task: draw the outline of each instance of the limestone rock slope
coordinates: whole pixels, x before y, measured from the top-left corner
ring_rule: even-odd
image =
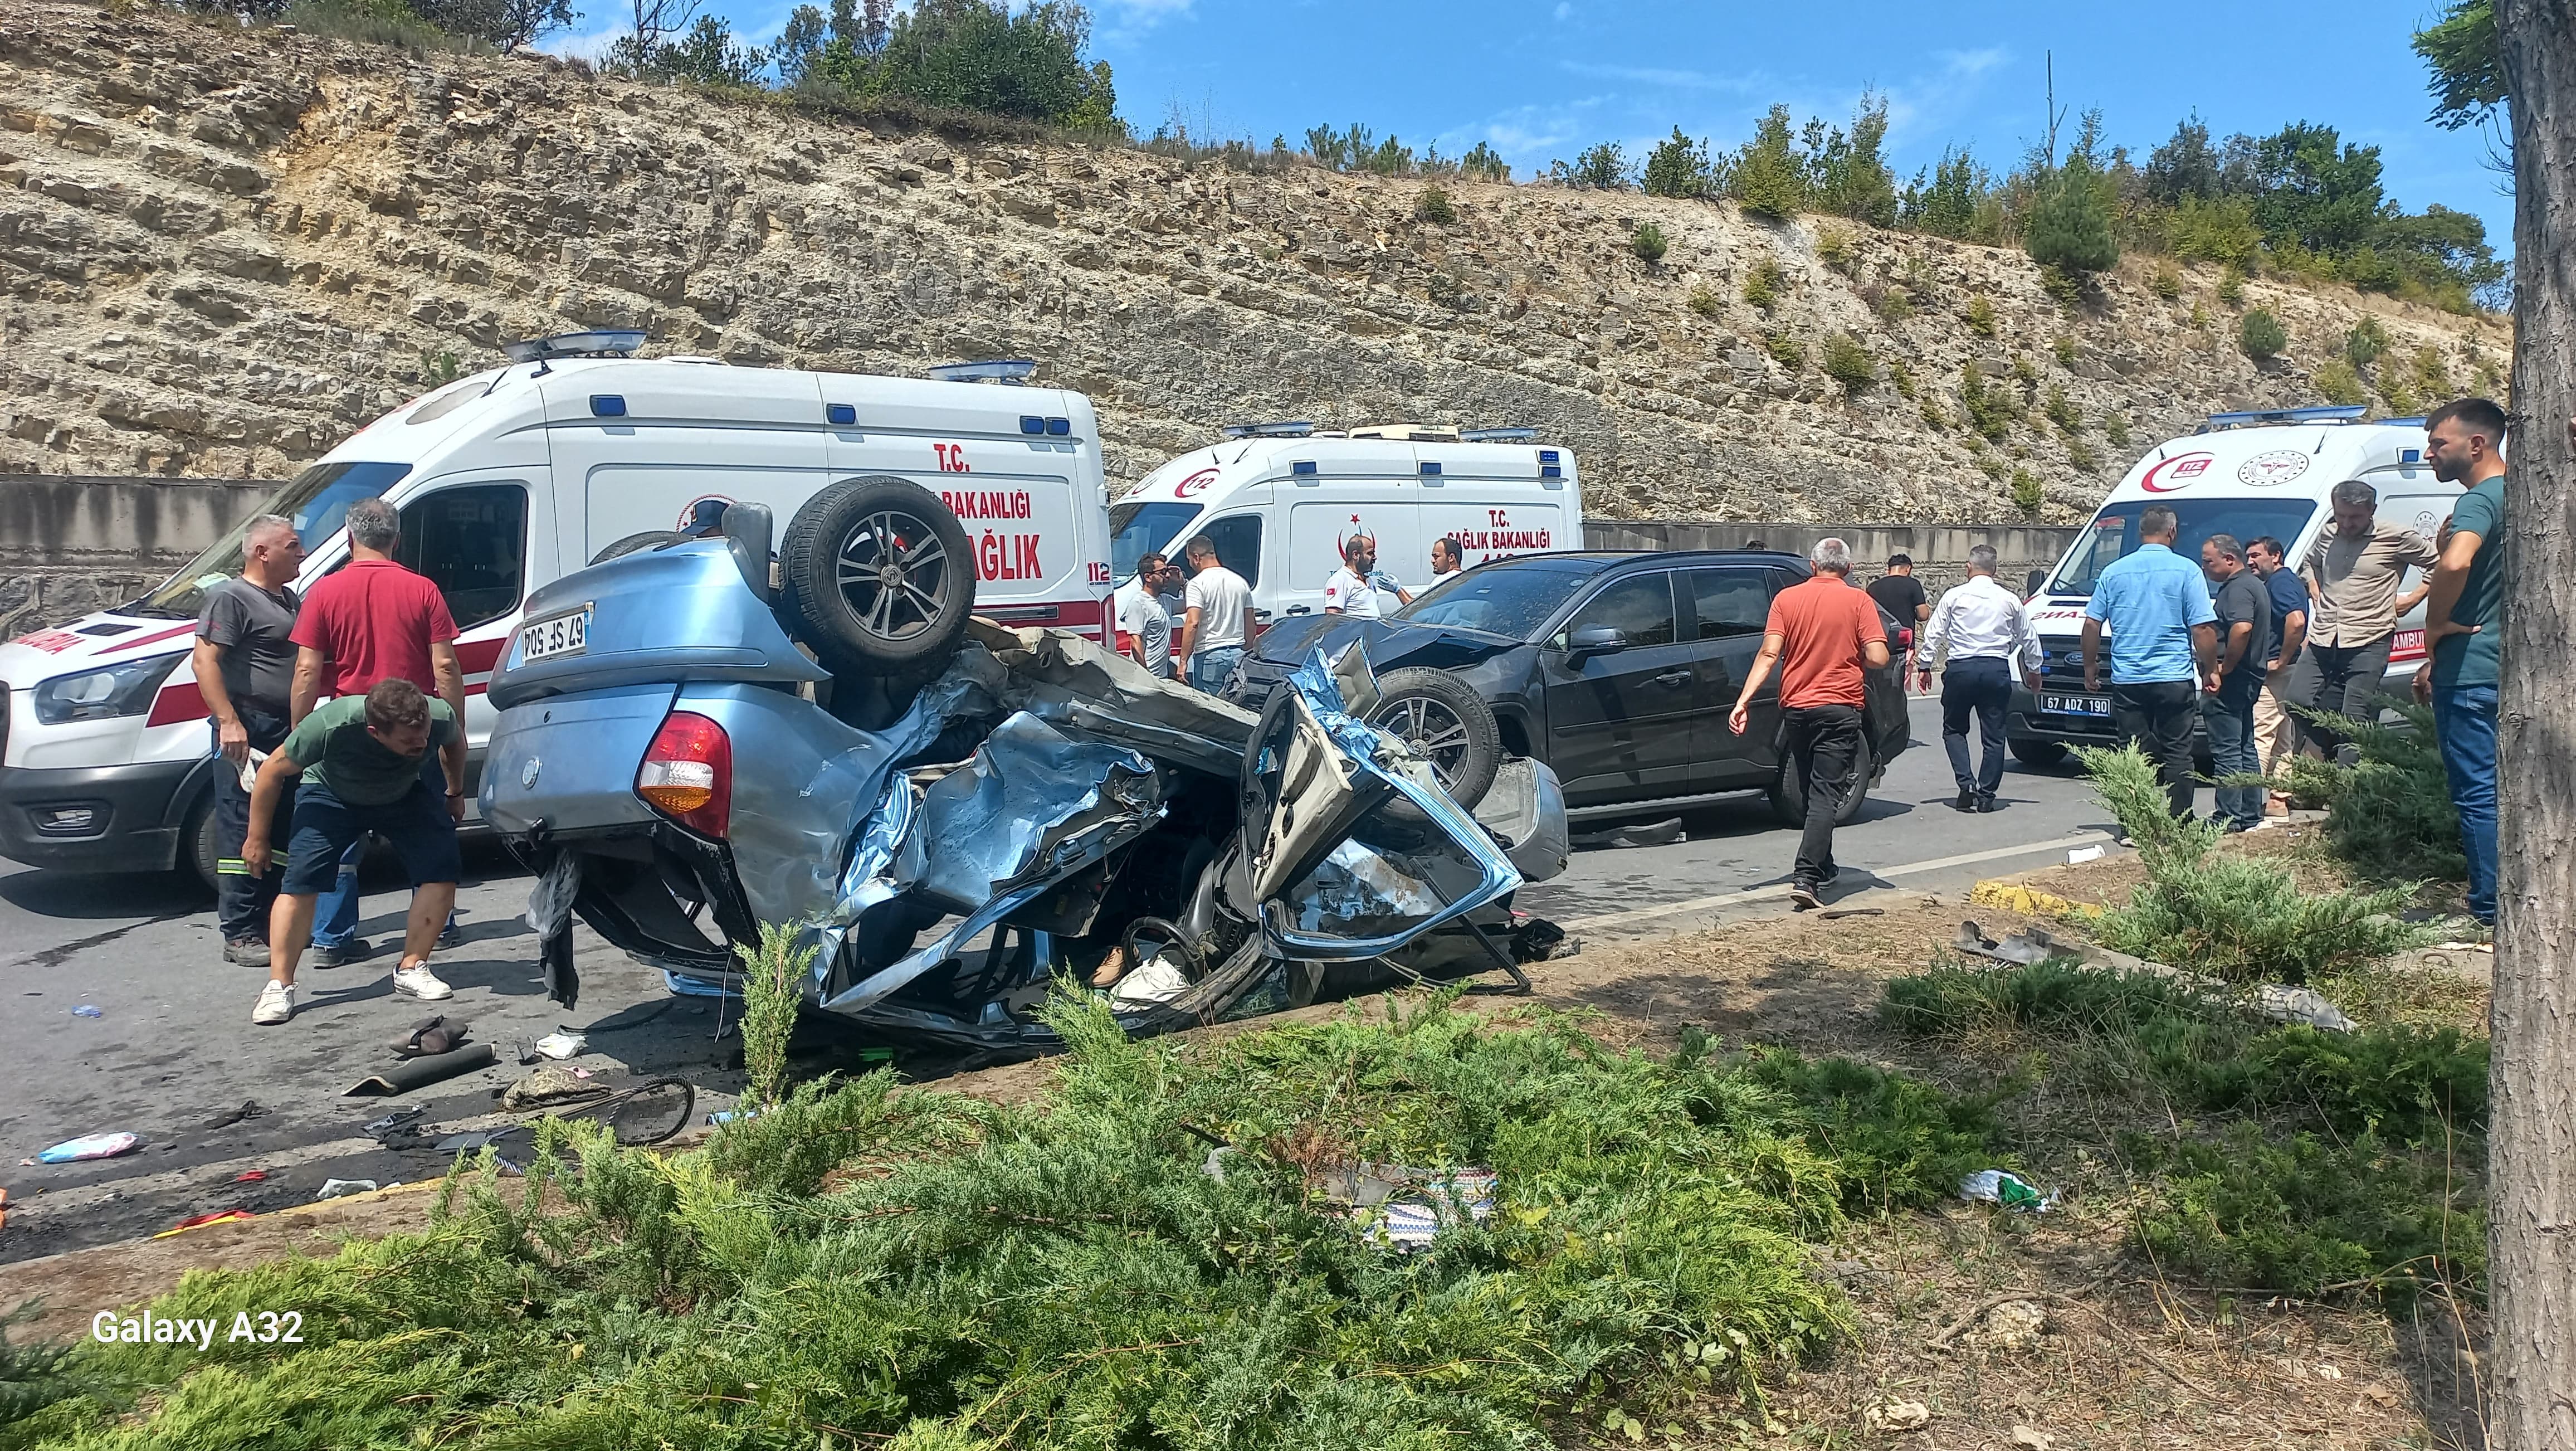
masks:
[[[712,354],[733,362],[912,374],[938,360],[1026,355],[1100,403],[1115,485],[1239,419],[1528,423],[1579,451],[1596,516],[2067,521],[2089,508],[2136,452],[2219,407],[2317,402],[2309,377],[2366,309],[2380,316],[2404,358],[2427,346],[2462,384],[2510,352],[2506,328],[2337,290],[2248,283],[2244,302],[2280,314],[2293,338],[2287,359],[2257,367],[2235,347],[2235,317],[2200,271],[2168,302],[2133,261],[2079,312],[2050,301],[2020,254],[1827,222],[1761,224],[1728,205],[1526,186],[1451,184],[1454,223],[1416,220],[1422,184],[1291,169],[1259,176],[1138,152],[868,128],[763,103],[599,79],[545,58],[420,57],[275,29],[235,29],[152,8],[0,0],[0,471],[280,477],[449,372],[489,366],[502,340],[588,326],[649,327],[656,351]],[[1957,390],[1972,367],[2028,411],[1992,446],[1962,426]],[[1853,394],[1819,370],[1826,340],[1840,332],[1866,347],[1878,381]],[[1748,276],[1776,262],[1781,295],[1767,311],[1743,301]],[[2075,436],[2039,417],[2051,383],[2082,413]],[[1627,246],[1648,219],[1671,240],[1659,266]],[[2036,512],[2011,501],[2013,469],[2045,486]],[[1990,337],[1965,321],[1978,296],[1994,318]],[[2135,443],[2107,443],[2101,421],[2116,413]]]

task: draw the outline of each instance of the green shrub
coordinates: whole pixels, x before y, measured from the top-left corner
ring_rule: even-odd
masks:
[[[155,1312],[230,1319],[235,1310],[302,1312],[304,1345],[80,1346],[46,1373],[35,1414],[147,1444],[229,1444],[246,1423],[277,1446],[403,1445],[432,1417],[445,1444],[582,1448],[926,1444],[920,1426],[948,1426],[954,1444],[1525,1447],[1564,1418],[1702,1389],[1680,1352],[1716,1341],[1720,1389],[1759,1397],[1761,1379],[1849,1332],[1850,1312],[1812,1266],[1851,1206],[1932,1204],[1990,1157],[1988,1108],[1860,1064],[1706,1060],[1704,1047],[1661,1061],[1594,1041],[1561,1017],[1500,1027],[1437,999],[1409,1013],[1274,1027],[1217,1043],[1129,1042],[1102,1006],[1060,999],[1045,1016],[1070,1047],[1038,1101],[1007,1106],[876,1077],[826,1092],[808,1084],[777,1108],[675,1156],[619,1148],[592,1126],[545,1121],[524,1181],[461,1170],[432,1228],[314,1258],[191,1275]],[[1392,1253],[1321,1193],[1328,1170],[1361,1162],[1495,1172],[1493,1214],[1445,1230],[1436,1253]],[[739,1178],[782,1156],[839,1166],[829,1177]]]
[[[2453,396],[2453,388],[2446,359],[2439,349],[2430,345],[2418,347],[2413,357],[2414,387],[2419,396],[2431,399],[2447,399]]]
[[[2347,332],[2344,342],[2344,359],[2357,371],[2366,371],[2390,346],[2389,334],[2376,316],[2366,316]]]
[[[758,948],[736,946],[735,953],[743,965],[743,1014],[741,1028],[746,1073],[749,1080],[747,1102],[762,1105],[779,1103],[786,1087],[788,1045],[802,1004],[803,982],[819,948],[814,944],[797,945],[806,928],[763,923]]]
[[[2039,271],[2038,279],[2043,292],[2061,307],[2071,311],[2081,307],[2085,298],[2084,275],[2059,266],[2044,266]]]
[[[1834,270],[1848,274],[1857,260],[1852,234],[1841,226],[1827,225],[1819,229],[1816,242],[1816,251],[1820,260]]]
[[[2119,259],[2102,175],[2087,157],[2078,152],[2040,183],[2040,194],[2025,223],[2024,246],[2032,261],[2068,277],[2110,269]]]
[[[1945,430],[1952,426],[1953,420],[1934,402],[1929,398],[1924,398],[1920,402],[1918,411],[1924,422],[1930,427],[1936,430]]]
[[[2328,848],[2366,880],[2394,884],[2426,880],[2465,881],[2466,864],[2459,836],[2459,817],[2451,799],[2429,708],[2412,702],[2394,703],[2407,722],[2403,728],[2336,715],[2299,714],[2327,723],[2357,746],[2360,762],[2348,771],[2317,762],[2317,769],[2332,776],[2324,834]]]
[[[1786,106],[1775,104],[1758,124],[1754,135],[1725,166],[1726,191],[1747,213],[1775,220],[1786,220],[1805,210],[1809,196],[1809,178],[1792,136],[1790,112]]]
[[[2066,441],[2066,449],[2070,463],[2079,470],[2088,473],[2098,470],[2102,462],[2101,458],[2085,439],[2070,435]]]
[[[2016,506],[2027,512],[2036,512],[2045,502],[2044,490],[2038,479],[2025,468],[2017,467],[2012,470],[2010,488],[2012,498]]]
[[[1580,154],[1568,177],[1570,184],[1580,187],[1602,190],[1621,190],[1627,187],[1629,180],[1629,167],[1620,143],[1608,142],[1588,148]]]
[[[1725,306],[1722,295],[1709,286],[1703,284],[1693,288],[1687,299],[1687,305],[1692,312],[1703,318],[1714,319],[1722,315]]]
[[[2155,767],[2131,745],[2117,750],[2079,746],[2078,754],[2098,794],[2136,845],[2149,876],[2124,905],[2109,910],[2097,923],[2098,940],[2121,951],[2228,981],[2303,983],[2313,976],[2354,968],[2432,940],[2429,931],[2400,919],[2411,898],[2410,890],[2303,892],[2279,863],[2216,852],[2222,829],[2209,823],[2175,820]]]
[[[1707,196],[1712,188],[1711,168],[1705,142],[1692,142],[1676,125],[1671,136],[1651,149],[1642,170],[1641,189],[1651,195],[1676,198],[1694,198]]]
[[[1632,235],[1630,249],[1640,260],[1650,265],[1660,263],[1668,251],[1668,241],[1658,225],[1650,220],[1638,225]]]
[[[2023,388],[2026,398],[2036,398],[2039,379],[2037,368],[2027,353],[2016,352],[2013,357],[2011,365],[2014,378]]]
[[[2369,396],[2367,388],[2349,364],[2337,358],[2316,369],[2313,381],[2320,396],[2333,404],[2348,405],[2365,403]]]
[[[1805,360],[1805,348],[1803,343],[1786,329],[1772,331],[1765,339],[1765,347],[1772,358],[1784,367],[1794,371],[1802,367]]]
[[[2395,1150],[2371,1136],[2334,1144],[2306,1134],[2275,1144],[2248,1124],[2220,1142],[2161,1142],[2142,1135],[2125,1136],[2123,1151],[2133,1164],[2165,1179],[2152,1204],[2137,1220],[2136,1238],[2164,1271],[2205,1285],[2271,1291],[2311,1298],[2367,1288],[2404,1305],[2423,1287],[2439,1281],[2482,1300],[2486,1270],[2486,1232],[2473,1173],[2455,1171],[2439,1157]]]
[[[2081,412],[2061,383],[2050,383],[2046,394],[2045,411],[2047,417],[2061,430],[2071,436],[2082,432],[2084,424]]]
[[[2232,307],[2240,304],[2243,300],[2243,285],[2246,279],[2246,273],[2232,262],[2222,270],[2221,278],[2216,288],[2216,294],[2221,302]]]
[[[2106,440],[2115,447],[2126,448],[2131,444],[2131,436],[2128,424],[2124,416],[2116,412],[2104,414],[2103,429]]]
[[[1742,294],[1746,302],[1765,311],[1772,308],[1786,288],[1786,277],[1776,258],[1764,257],[1750,269],[1744,282]]]
[[[1911,400],[1917,397],[1917,385],[1906,363],[1901,358],[1891,359],[1888,365],[1889,380],[1899,396]]]
[[[441,27],[399,0],[295,0],[276,17],[304,32],[330,38],[391,46],[416,55],[444,52],[488,55],[495,47],[477,35]]]
[[[1990,452],[1982,452],[1977,461],[1980,472],[1995,482],[2004,482],[2013,471],[2004,459]],[[1981,449],[1982,445],[1972,437],[1970,443],[1971,449]],[[2035,509],[2038,505],[2034,503],[2027,508]]]
[[[2395,369],[2385,369],[2379,390],[2392,416],[2418,416],[2424,412],[2424,403]]]
[[[2017,416],[2017,410],[2001,390],[1989,386],[1981,370],[1972,361],[1962,366],[1960,389],[1961,402],[1970,425],[1979,435],[1992,442],[2001,442],[2008,434],[2010,422]]]
[[[1417,196],[1413,214],[1416,219],[1436,225],[1447,226],[1456,222],[1457,214],[1453,201],[1444,189],[1436,185],[1426,185]]]
[[[2190,324],[2194,329],[2206,331],[2210,324],[2210,316],[2205,307],[2196,300],[2190,319]]]
[[[2062,1034],[2104,1035],[2129,1033],[2166,1016],[2213,1023],[2227,1021],[2231,1010],[2163,974],[2087,968],[2067,957],[2008,968],[1946,966],[1889,981],[1879,1015],[1892,1025],[1914,1036],[1958,1040],[1992,1024]]]
[[[2149,280],[2149,289],[2158,297],[2167,301],[2173,301],[2181,295],[2183,284],[2179,271],[2168,261],[2160,264]]]
[[[2266,309],[2255,308],[2245,312],[2240,321],[2239,343],[2246,355],[2259,361],[2276,357],[2287,347],[2288,337],[2285,329],[2278,319]]]
[[[2072,368],[2077,361],[2078,353],[2077,344],[2071,336],[2060,334],[2051,341],[2051,352],[2061,367]]]
[[[1890,285],[1880,290],[1871,302],[1872,309],[1884,322],[1897,323],[1906,320],[1913,314],[1914,308],[1911,296],[1903,287]]]
[[[1843,386],[1847,394],[1857,394],[1866,391],[1876,383],[1876,365],[1865,347],[1849,334],[1837,332],[1828,336],[1824,343],[1821,361],[1823,371]]]
[[[1965,310],[1965,321],[1970,331],[1978,336],[1992,338],[1996,333],[1996,315],[1991,299],[1981,292],[1970,295]]]

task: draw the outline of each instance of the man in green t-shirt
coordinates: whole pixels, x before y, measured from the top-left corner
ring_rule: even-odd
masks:
[[[261,766],[252,795],[250,838],[242,854],[251,871],[264,874],[269,860],[265,823],[282,793],[295,789],[293,827],[285,875],[270,921],[270,978],[253,1011],[254,1024],[281,1025],[293,1015],[295,971],[312,929],[317,897],[336,883],[342,855],[368,831],[387,838],[403,862],[414,889],[403,954],[392,978],[397,993],[426,1000],[447,999],[453,992],[426,964],[453,904],[461,868],[455,830],[465,771],[465,741],[451,708],[405,679],[388,678],[361,696],[342,696],[310,712]],[[423,763],[431,750],[439,751],[449,793],[445,801],[424,777]]]
[[[2426,642],[2430,657],[2414,678],[2415,695],[2433,708],[2438,741],[2468,863],[2468,904],[2473,915],[2492,929],[2497,903],[2497,731],[2503,598],[2505,414],[2486,399],[2466,399],[2446,405],[2428,417],[2426,457],[2439,480],[2467,485],[2445,528],[2427,599]]]

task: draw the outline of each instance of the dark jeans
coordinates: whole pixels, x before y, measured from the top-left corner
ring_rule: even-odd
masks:
[[[2284,701],[2369,722],[2378,720],[2394,635],[2357,647],[2325,647],[2312,643],[2306,646],[2291,674]],[[2301,747],[2317,755],[2331,756],[2348,766],[2358,763],[2358,748],[2339,732],[2300,720]]]
[[[1959,790],[1989,802],[1997,795],[2003,771],[2006,746],[2006,715],[2011,693],[2009,662],[1996,656],[1949,660],[1945,669],[1942,688],[1943,742]],[[1970,714],[1975,714],[1981,731],[1979,767],[1972,775],[1967,738]]]
[[[1864,735],[1863,715],[1860,708],[1838,704],[1785,709],[1782,713],[1784,746],[1803,789],[1806,817],[1792,877],[1813,887],[1834,874],[1832,839],[1836,818],[1851,787]]]
[[[2451,798],[2459,816],[2462,842],[2467,861],[2469,909],[2482,922],[2492,926],[2496,918],[2498,877],[2497,857],[2498,687],[2493,685],[2435,686],[2432,702],[2438,743],[2445,768]]]
[[[218,850],[217,873],[219,926],[224,942],[267,942],[270,916],[293,828],[293,787],[283,790],[270,816],[271,859],[255,873],[240,855],[250,820],[250,793],[241,787],[239,768],[221,758],[218,745],[214,787]],[[256,751],[275,751],[287,734],[285,719],[236,703],[236,709]],[[209,722],[210,740],[219,741],[219,731]]]
[[[2231,776],[2259,775],[2261,766],[2254,728],[2255,703],[2259,694],[2259,681],[2257,687],[2254,691],[2232,687],[2202,701],[2203,720],[2210,742],[2214,776],[2220,782],[2215,793],[2214,817],[2237,829],[2249,829],[2261,823],[2267,790],[2263,786],[2231,787],[2223,783]]]
[[[344,803],[319,780],[307,779],[298,788],[295,832],[281,889],[291,896],[321,895],[338,882],[343,857],[371,831],[387,839],[402,861],[412,886],[457,882],[462,872],[455,827],[442,792],[418,780],[403,797],[381,806]]]
[[[2159,776],[2168,791],[2172,815],[2185,820],[2192,816],[2196,786],[2192,746],[2192,725],[2197,713],[2200,687],[2190,680],[2113,684],[2110,697],[2115,731],[2123,741],[2133,741],[2158,766]]]

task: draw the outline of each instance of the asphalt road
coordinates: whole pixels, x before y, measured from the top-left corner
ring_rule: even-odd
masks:
[[[415,1101],[430,1104],[421,1124],[454,1128],[493,1113],[499,1089],[524,1073],[515,1048],[561,1026],[589,1032],[592,1052],[572,1063],[616,1081],[630,1074],[682,1074],[700,1087],[699,1116],[739,1087],[737,1039],[721,1035],[714,1004],[669,996],[658,976],[577,929],[581,1005],[569,1012],[545,1000],[523,911],[529,882],[497,848],[470,849],[459,901],[465,943],[435,961],[457,996],[434,1009],[472,1022],[475,1038],[501,1049],[501,1064],[395,1100],[344,1096],[352,1084],[394,1061],[386,1042],[433,1008],[393,996],[388,977],[405,900],[397,873],[370,872],[363,931],[386,951],[370,962],[302,976],[298,1018],[282,1028],[254,1028],[248,1019],[263,973],[222,964],[209,904],[173,878],[85,877],[7,868],[0,886],[0,1185],[11,1193],[0,1262],[127,1238],[213,1208],[276,1208],[314,1198],[326,1178],[406,1181],[442,1171],[447,1158],[427,1146],[387,1149],[360,1131],[362,1124]],[[1981,877],[2062,861],[2069,846],[2107,838],[2108,817],[2070,766],[2041,771],[2015,765],[2005,777],[2003,812],[1957,815],[1932,701],[1916,701],[1915,746],[1890,766],[1858,821],[1838,833],[1839,899],[1878,889],[1955,890]],[[1736,915],[1782,910],[1796,833],[1773,824],[1764,801],[1752,796],[1685,816],[1686,839],[1658,846],[1582,846],[1564,877],[1526,889],[1518,903],[1592,940],[1684,930]],[[122,1130],[143,1136],[142,1149],[114,1160],[57,1167],[19,1163],[59,1140]],[[826,1062],[835,1049],[827,1030],[800,1038]],[[249,1103],[257,1114],[214,1127]]]

